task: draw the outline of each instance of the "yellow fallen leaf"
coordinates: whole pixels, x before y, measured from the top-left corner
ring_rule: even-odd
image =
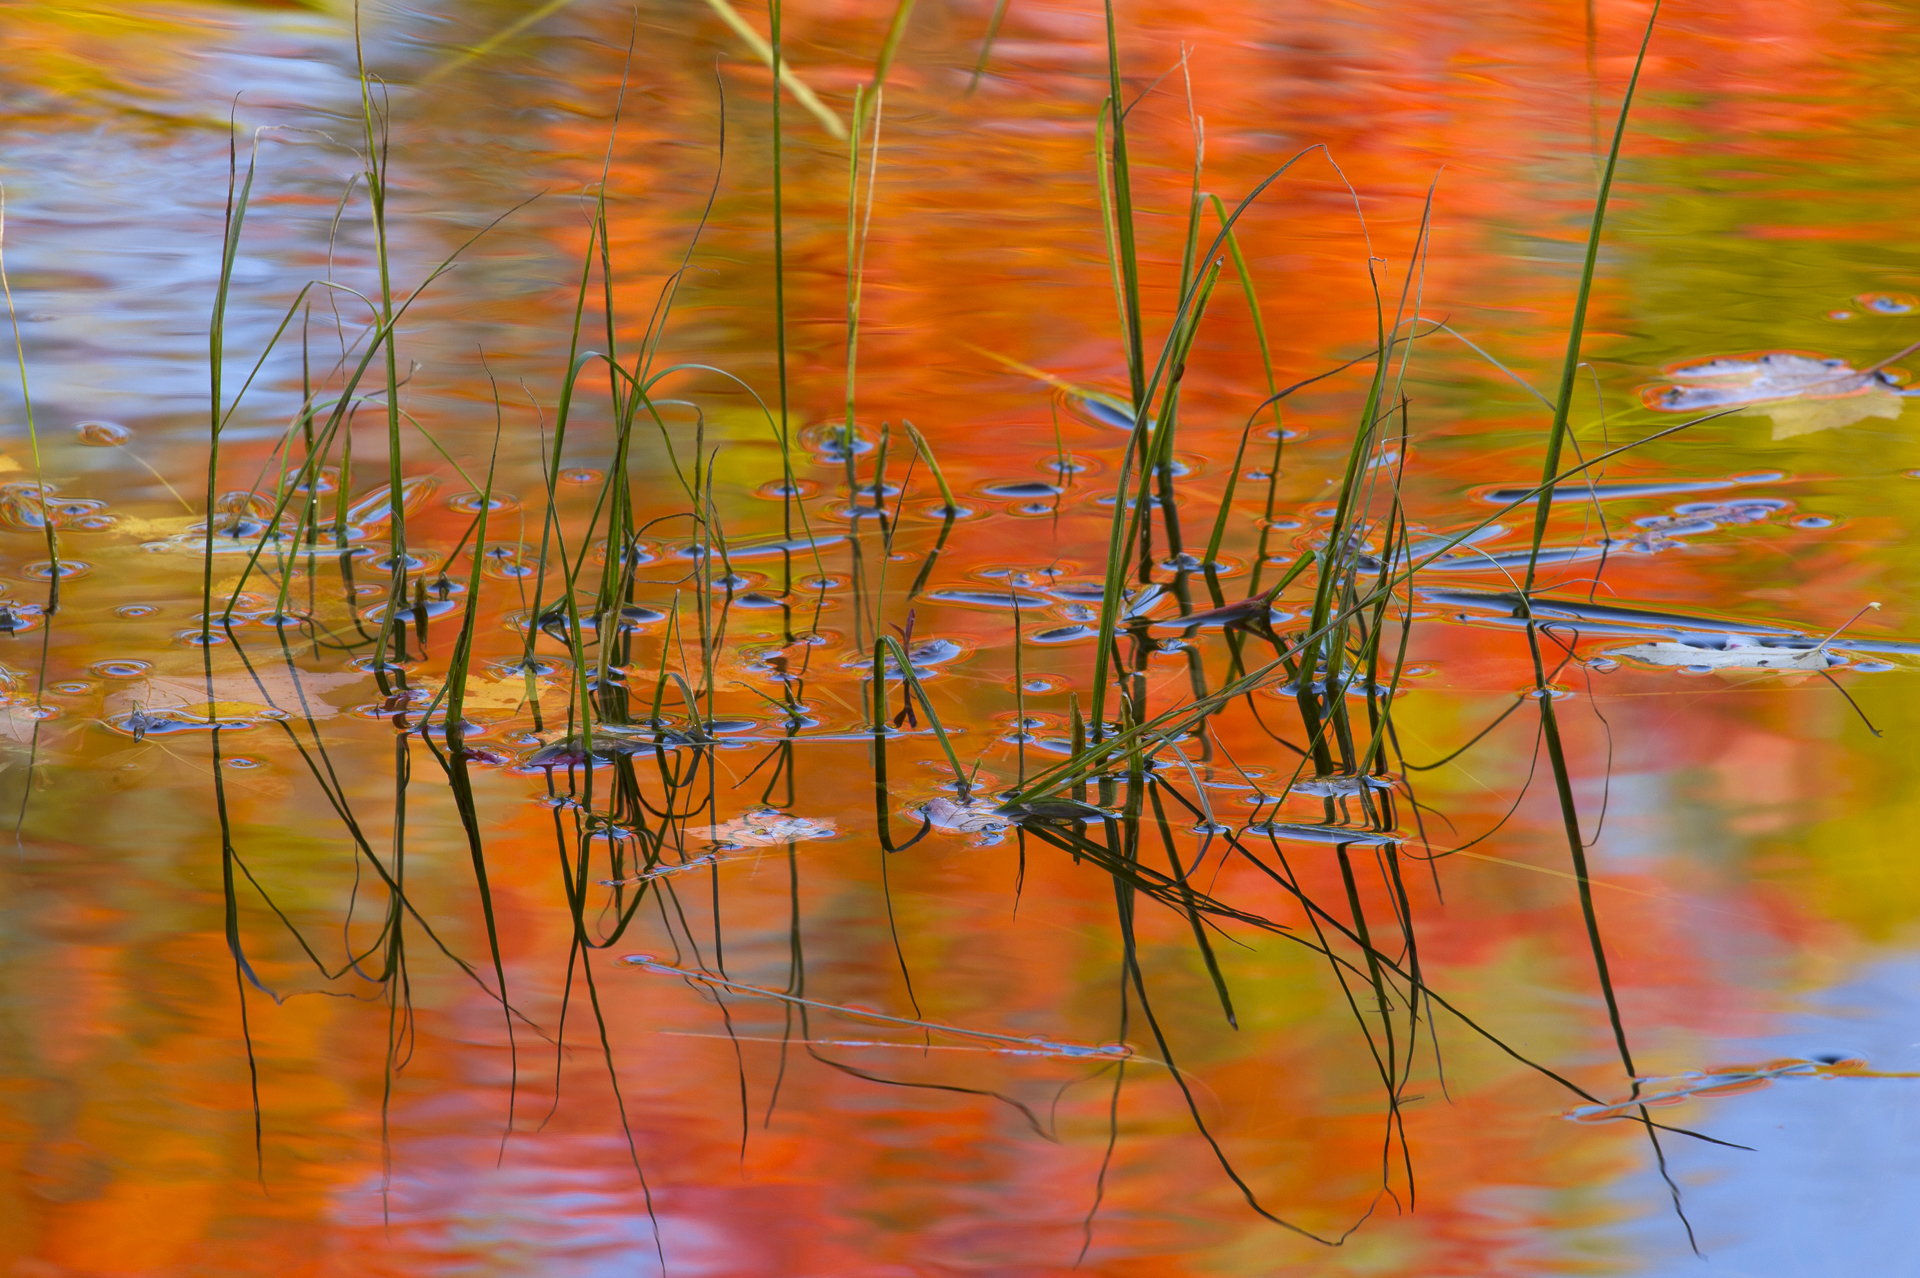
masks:
[[[1773,423],[1771,438],[1776,441],[1851,425],[1873,418],[1892,420],[1899,418],[1904,408],[1904,398],[1889,389],[1873,389],[1861,393],[1839,397],[1795,399],[1745,408],[1737,415],[1770,417]]]

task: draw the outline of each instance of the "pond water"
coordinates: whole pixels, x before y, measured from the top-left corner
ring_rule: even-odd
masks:
[[[17,1275],[1253,1275],[1854,1275],[1907,1269],[1920,1074],[1920,866],[1915,865],[1920,473],[1900,362],[1920,336],[1920,262],[1909,231],[1920,24],[1869,3],[1671,4],[1652,31],[1600,241],[1561,463],[1543,534],[1535,517],[1596,192],[1649,11],[1643,4],[1116,4],[1130,207],[1104,213],[1108,28],[1086,0],[808,0],[781,18],[794,83],[775,123],[762,8],[682,1],[369,3],[22,3],[0,29],[6,272],[22,361],[0,384],[0,810],[11,814],[0,996],[0,1251]],[[1124,300],[1137,261],[1143,377],[1177,380],[1177,413],[1135,424]],[[1297,154],[1222,241],[1211,193],[1232,208]]]

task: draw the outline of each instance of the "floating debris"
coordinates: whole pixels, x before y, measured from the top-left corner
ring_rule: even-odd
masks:
[[[1768,471],[1707,480],[1662,480],[1599,482],[1570,481],[1557,486],[1552,497],[1555,503],[1627,499],[1643,497],[1714,491],[1738,486],[1782,481],[1785,473]],[[1537,498],[1537,488],[1507,486],[1476,491],[1475,499],[1483,503],[1505,505]]]
[[[824,533],[811,537],[804,537],[750,540],[739,543],[730,543],[726,548],[726,557],[731,560],[767,557],[788,554],[802,554],[840,544],[846,541],[846,535],[839,533]]]
[[[664,862],[638,874],[618,879],[605,879],[597,881],[598,886],[607,887],[633,886],[663,878],[689,873],[714,866],[728,859],[718,852],[712,852],[678,863]]]
[[[1079,1059],[1124,1060],[1134,1056],[1134,1049],[1126,1043],[1080,1044],[1051,1040],[1043,1036],[1019,1036],[888,1015],[865,1007],[811,1000],[782,991],[738,983],[713,974],[664,962],[647,953],[624,955],[619,961],[624,965],[661,975],[676,976],[745,996],[765,998],[851,1017],[1000,1045],[1008,1054]]]
[[[1248,833],[1278,839],[1326,844],[1358,846],[1392,846],[1404,841],[1398,833],[1344,826],[1270,821],[1251,823],[1247,828]]]
[[[994,813],[1015,823],[1068,827],[1076,825],[1116,819],[1115,813],[1075,800],[1055,798],[1044,798],[1030,801],[1012,801],[1001,804],[993,809]]]
[[[1495,523],[1465,530],[1461,533],[1430,535],[1409,542],[1400,553],[1400,561],[1410,561],[1424,558],[1438,553],[1476,546],[1503,536],[1509,531],[1506,526]],[[1379,566],[1375,561],[1374,570]]]
[[[983,496],[1000,499],[1032,499],[1059,496],[1064,490],[1056,485],[1039,481],[1011,481],[986,485],[980,490]]]
[[[839,833],[831,822],[790,815],[777,809],[764,809],[746,813],[738,818],[709,827],[709,835],[716,847],[722,849],[749,847],[773,847],[801,841],[833,838]]]
[[[1024,636],[1028,643],[1045,645],[1062,644],[1097,638],[1100,632],[1097,627],[1081,624],[1073,624],[1065,626],[1050,628],[1030,633]]]
[[[1069,397],[1067,403],[1071,410],[1091,423],[1132,432],[1135,424],[1135,412],[1127,406],[1125,401],[1117,397],[1089,393]]]
[[[106,726],[131,736],[137,743],[149,735],[167,735],[180,732],[210,730],[216,728],[231,730],[246,730],[260,725],[256,719],[244,717],[215,718],[193,717],[182,711],[137,709],[105,720]]]
[[[979,588],[943,587],[926,592],[923,597],[931,602],[957,605],[1003,609],[1023,608],[1043,609],[1052,601],[1044,596],[1017,590],[992,590]]]
[[[1651,631],[1679,641],[1692,642],[1730,635],[1761,636],[1753,641],[1764,646],[1805,649],[1822,643],[1822,636],[1767,623],[1733,620],[1615,605],[1536,597],[1530,606],[1535,618],[1548,621],[1573,620],[1585,623],[1579,628],[1583,635],[1648,637]],[[1422,590],[1419,597],[1425,602],[1449,606],[1486,609],[1505,614],[1499,616],[1462,614],[1455,619],[1483,624],[1520,626],[1526,623],[1516,614],[1522,596],[1513,592],[1486,593],[1457,590]],[[1920,641],[1842,634],[1827,640],[1827,646],[1840,651],[1894,654],[1920,654]]]
[[[107,503],[90,499],[56,498],[54,485],[22,482],[0,485],[0,526],[19,531],[42,531],[49,525],[62,529],[95,530],[113,525],[112,518],[101,513],[107,509]]]
[[[347,524],[364,529],[384,525],[394,518],[396,506],[391,485],[383,485],[370,490],[347,507],[343,517]],[[431,475],[402,481],[397,506],[401,513],[410,514],[421,508],[439,486],[439,480]]]
[[[1603,541],[1595,544],[1559,547],[1542,547],[1536,554],[1531,551],[1516,551],[1497,554],[1471,553],[1446,557],[1421,566],[1418,571],[1425,573],[1438,572],[1508,572],[1515,569],[1524,569],[1531,563],[1542,565],[1564,564],[1599,559],[1624,547],[1622,543]]]
[[[1325,776],[1302,777],[1292,782],[1289,788],[1290,793],[1319,797],[1343,797],[1357,795],[1365,791],[1392,790],[1401,778],[1389,775],[1339,773]]]
[[[123,425],[106,421],[89,421],[76,424],[74,428],[79,443],[91,446],[102,447],[123,445],[132,438],[132,431]]]
[[[1000,811],[1000,806],[993,798],[972,798],[962,803],[943,797],[936,797],[924,803],[907,809],[909,815],[927,822],[932,828],[941,832],[976,835],[976,846],[993,846],[1001,842],[1003,833],[1018,823],[1013,817]]]
[[[816,461],[824,463],[844,463],[850,458],[874,451],[875,443],[858,426],[850,428],[843,423],[822,423],[806,427],[799,434],[798,441],[801,446],[814,454]]]
[[[1615,622],[1641,627],[1717,633],[1757,634],[1797,637],[1798,632],[1781,626],[1582,601],[1535,597],[1528,602],[1517,592],[1473,592],[1461,590],[1424,590],[1419,593],[1422,601],[1448,606],[1494,609],[1513,615],[1525,601],[1536,619]]]
[[[519,508],[519,500],[512,495],[500,493],[485,494],[470,491],[452,496],[446,503],[448,508],[457,512],[473,514],[485,509],[490,512],[512,511]]]
[[[1710,531],[1724,525],[1746,525],[1763,522],[1770,516],[1791,506],[1792,502],[1776,498],[1753,498],[1722,502],[1694,502],[1675,505],[1670,516],[1647,516],[1634,521],[1634,525],[1644,531],[1631,544],[1637,547],[1641,542],[1695,535]]]
[[[1872,418],[1898,419],[1905,394],[1888,374],[1879,370],[1855,370],[1845,360],[1780,350],[1747,357],[1721,358],[1665,370],[1672,384],[1649,387],[1642,395],[1647,407],[1662,412],[1699,413],[1739,406],[1741,415],[1772,417],[1774,441],[1849,425]]]
[[[1256,596],[1223,606],[1192,614],[1163,618],[1151,623],[1151,628],[1165,630],[1176,629],[1182,631],[1213,628],[1232,629],[1258,629],[1264,621],[1268,626],[1275,622],[1290,619],[1291,612],[1271,607],[1271,600],[1277,592],[1277,588]]]
[[[973,648],[965,642],[941,637],[917,639],[905,646],[908,661],[917,674],[927,674],[942,665],[969,655]],[[852,670],[871,670],[873,663],[871,656],[859,655],[842,662],[842,668]],[[890,646],[883,655],[883,665],[886,672],[896,677],[899,673],[899,665]]]
[[[540,576],[540,571],[537,549],[525,543],[511,542],[488,543],[481,553],[482,571],[485,576],[497,579],[519,579]]]
[[[1857,296],[1854,300],[1861,308],[1885,315],[1901,315],[1910,314],[1920,307],[1920,300],[1911,295],[1905,294],[1870,293]]]
[[[1863,1059],[1840,1056],[1809,1059],[1787,1058],[1754,1065],[1736,1065],[1666,1076],[1635,1079],[1634,1097],[1611,1104],[1592,1104],[1576,1107],[1562,1115],[1571,1121],[1591,1124],[1623,1119],[1638,1119],[1640,1108],[1669,1106],[1693,1099],[1737,1095],[1766,1088],[1781,1078],[1872,1078],[1879,1079],[1920,1078],[1920,1073],[1871,1071]]]
[[[618,758],[660,750],[713,745],[713,738],[699,731],[686,731],[643,725],[604,725],[597,725],[591,735],[574,734],[541,746],[525,757],[521,766],[528,769],[569,768],[588,765],[601,766]]]
[[[1826,645],[1808,638],[1804,643],[1747,642],[1736,636],[1697,635],[1675,640],[1650,642],[1607,651],[1605,656],[1665,668],[1679,668],[1690,673],[1730,671],[1787,671],[1816,672],[1847,663],[1846,657],[1828,651]]]

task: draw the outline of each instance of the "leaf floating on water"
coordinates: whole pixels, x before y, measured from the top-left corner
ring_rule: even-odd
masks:
[[[1771,407],[1743,410],[1741,416],[1770,416],[1773,422],[1771,437],[1775,441],[1850,425],[1872,418],[1898,419],[1904,407],[1904,399],[1893,391],[1882,388],[1848,398],[1792,401]]]
[[[1776,646],[1729,641],[1717,647],[1711,644],[1708,636],[1695,636],[1693,641],[1656,641],[1608,651],[1605,655],[1665,668],[1679,668],[1702,673],[1710,671],[1783,671],[1816,672],[1844,663],[1844,658],[1833,655],[1812,641],[1807,641],[1804,647]]]
[[[1738,1065],[1672,1075],[1636,1079],[1635,1095],[1617,1103],[1579,1106],[1562,1115],[1570,1121],[1593,1124],[1622,1119],[1638,1119],[1640,1108],[1676,1105],[1690,1099],[1735,1095],[1764,1088],[1781,1078],[1916,1078],[1916,1073],[1871,1071],[1862,1059],[1837,1056],[1817,1059],[1786,1058],[1755,1065]]]
[[[709,834],[713,842],[720,847],[772,847],[800,841],[833,838],[838,832],[832,822],[794,816],[775,810],[762,810],[710,827]]]
[[[1646,406],[1665,412],[1696,413],[1741,406],[1740,416],[1768,416],[1773,420],[1772,439],[1780,440],[1850,425],[1872,418],[1898,419],[1904,406],[1902,395],[1882,372],[1854,370],[1846,361],[1791,352],[1770,352],[1751,357],[1716,359],[1667,371],[1674,384],[1648,388]]]
[[[118,446],[127,443],[132,437],[132,433],[126,426],[106,421],[88,421],[76,424],[74,428],[78,440],[81,444],[98,447]]]
[[[1001,842],[1001,834],[1017,823],[1013,817],[1000,811],[1000,805],[992,798],[974,798],[962,803],[941,796],[909,809],[909,815],[925,820],[938,832],[979,835],[975,842],[980,846],[991,846]]]
[[[1553,494],[1554,503],[1581,502],[1712,491],[1736,486],[1780,481],[1786,476],[1780,472],[1757,472],[1710,480],[1650,480],[1603,482],[1571,481],[1558,485]],[[1537,499],[1538,488],[1521,486],[1478,490],[1474,499],[1484,503],[1504,505]]]

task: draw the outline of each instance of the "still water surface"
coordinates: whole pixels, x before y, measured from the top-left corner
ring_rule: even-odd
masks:
[[[361,37],[389,121],[388,257],[403,294],[483,230],[398,324],[400,474],[410,485],[402,569],[438,593],[414,688],[443,681],[472,570],[473,490],[494,467],[468,689],[476,818],[514,1021],[510,1042],[473,863],[450,789],[368,671],[391,570],[387,402],[373,378],[344,481],[353,518],[379,550],[288,579],[300,617],[276,626],[277,582],[240,577],[245,553],[215,555],[218,597],[239,588],[209,709],[200,629],[212,309],[229,198],[229,115],[259,174],[233,268],[217,493],[270,493],[298,454],[277,451],[377,296],[352,13],[345,4],[0,4],[7,262],[36,439],[8,381],[0,1252],[24,1275],[1752,1275],[1906,1272],[1920,1063],[1913,447],[1898,362],[1882,378],[1806,388],[1765,353],[1842,361],[1849,377],[1920,338],[1912,193],[1919,25],[1897,5],[1686,1],[1661,18],[1636,106],[1597,276],[1574,419],[1587,457],[1675,422],[1688,395],[1759,410],[1716,418],[1610,461],[1553,522],[1545,594],[1573,604],[1560,674],[1572,786],[1641,1090],[1682,1128],[1748,1149],[1663,1133],[1664,1179],[1634,1119],[1572,1122],[1586,1102],[1519,1056],[1611,1103],[1631,1096],[1598,987],[1533,708],[1428,772],[1535,681],[1510,604],[1530,511],[1420,576],[1392,770],[1414,778],[1396,838],[1352,847],[1369,915],[1400,951],[1387,859],[1404,866],[1425,983],[1511,1051],[1423,1007],[1396,1123],[1361,1025],[1380,1033],[1372,992],[1287,936],[1219,919],[1211,934],[1238,1028],[1227,1024],[1187,917],[1143,904],[1137,959],[1184,1093],[1135,998],[1110,878],[1091,864],[962,809],[924,709],[890,746],[885,854],[877,839],[869,697],[875,627],[900,629],[959,759],[995,794],[1056,763],[1089,690],[1128,375],[1095,182],[1095,121],[1107,89],[1095,5],[1014,0],[976,86],[992,4],[921,0],[904,29],[858,196],[867,221],[854,416],[869,443],[891,424],[886,546],[870,506],[876,455],[847,462],[829,429],[846,412],[846,144],[785,100],[784,306],[800,502],[782,501],[783,461],[766,418],[739,382],[674,373],[632,442],[633,523],[642,527],[627,680],[649,698],[661,663],[699,646],[689,492],[674,467],[699,456],[712,519],[735,546],[709,711],[718,784],[669,874],[627,864],[618,889],[599,838],[584,904],[596,945],[637,899],[623,940],[592,955],[593,1018],[567,897],[575,812],[553,794],[615,770],[550,766],[568,744],[565,646],[537,639],[536,710],[519,669],[549,510],[589,572],[616,414],[601,372],[582,378],[550,499],[545,472],[603,172],[611,289],[594,275],[580,349],[643,342],[657,297],[677,280],[656,366],[721,368],[778,404],[769,75],[708,7],[686,1],[366,5]],[[1303,147],[1316,151],[1240,225],[1275,375],[1282,386],[1366,355],[1377,340],[1370,254],[1391,309],[1431,214],[1405,440],[1381,463],[1400,476],[1415,539],[1489,519],[1537,477],[1600,159],[1647,11],[1640,4],[1118,5],[1149,341],[1176,305],[1197,135],[1205,188],[1232,202]],[[1362,406],[1367,364],[1289,399],[1277,472],[1267,418],[1240,461],[1217,582],[1230,603],[1314,548]],[[1180,516],[1200,545],[1266,393],[1259,341],[1230,264],[1181,380]],[[1216,825],[1302,820],[1252,795],[1296,766],[1283,736],[1291,701],[1257,692],[1189,753]],[[799,76],[842,121],[894,9],[875,0],[796,3],[784,41]],[[1315,919],[1179,812],[1177,854],[1215,898],[1312,937]],[[1218,629],[1145,659],[1153,713],[1219,685],[1229,650]],[[1307,894],[1346,917],[1328,845],[1277,838]],[[966,516],[938,550],[940,494],[899,424],[911,420],[938,456]],[[372,868],[405,860],[404,976],[388,976],[390,900]],[[237,388],[308,280],[327,279],[234,407]],[[1813,657],[1728,636],[1824,636],[1881,603]],[[1194,1117],[1263,1205],[1337,1249],[1249,1210]],[[780,676],[805,666],[804,711],[789,723]],[[801,510],[819,550],[780,554]]]

